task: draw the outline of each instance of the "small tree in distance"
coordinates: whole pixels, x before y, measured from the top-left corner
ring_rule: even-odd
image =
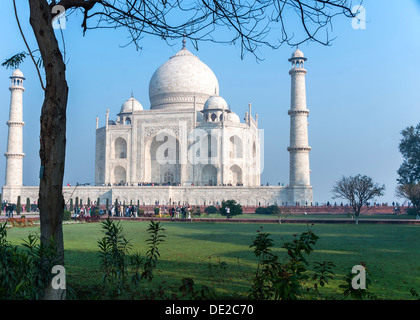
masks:
[[[359,174],[355,176],[343,177],[339,180],[336,183],[333,187],[332,194],[333,192],[333,198],[339,198],[348,200],[353,210],[355,217],[355,221],[358,225],[358,219],[362,206],[367,204],[371,200],[372,200],[376,197],[384,195],[385,185],[380,186],[376,183],[373,182],[372,178],[365,175]]]
[[[230,218],[237,215],[241,215],[242,213],[242,206],[234,200],[225,200],[227,201],[222,201],[222,205],[220,210],[220,214],[227,217],[228,218]],[[226,208],[229,208],[229,214],[226,209]]]
[[[21,211],[21,196],[18,196],[17,200],[16,211],[17,215],[20,215]]]

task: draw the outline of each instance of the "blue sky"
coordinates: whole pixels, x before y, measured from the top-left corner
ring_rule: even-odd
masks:
[[[420,122],[420,0],[389,1],[379,1],[365,0],[367,24],[364,30],[353,30],[350,19],[336,19],[332,34],[336,38],[328,48],[314,42],[299,46],[308,59],[306,66],[307,105],[310,111],[309,126],[311,181],[314,191],[314,201],[322,202],[331,201],[331,187],[342,175],[366,174],[387,187],[385,196],[377,200],[382,202],[395,200],[396,172],[402,160],[397,146],[401,138],[400,132],[406,127]],[[68,57],[67,75],[69,90],[67,138],[67,156],[64,182],[74,183],[94,182],[95,132],[96,115],[104,126],[106,109],[110,108],[110,116],[114,119],[124,101],[130,97],[132,91],[145,108],[149,109],[148,86],[152,73],[182,46],[178,42],[172,47],[157,38],[144,38],[142,51],[136,51],[134,46],[122,48],[128,41],[125,31],[103,30],[89,31],[83,38],[78,17],[70,17],[64,32]],[[214,71],[219,81],[220,93],[242,119],[251,100],[253,114],[258,113],[260,128],[264,130],[264,169],[261,182],[273,184],[288,182],[289,156],[287,149],[289,141],[290,77],[287,73],[291,66],[287,60],[294,50],[286,45],[277,50],[261,49],[259,54],[265,60],[258,63],[250,53],[241,61],[239,47],[208,43],[200,44],[198,53],[188,42],[186,46]],[[39,119],[43,96],[33,65],[29,60],[19,67],[26,77],[24,99],[24,185],[38,185],[39,165]],[[14,18],[11,1],[0,1],[0,62],[25,49]],[[9,90],[11,70],[0,68],[0,153],[7,152],[7,122],[9,111],[10,94]],[[26,1],[19,1],[19,13],[24,31],[32,48],[36,47],[28,20],[28,6]],[[5,182],[5,157],[0,157],[0,186]]]

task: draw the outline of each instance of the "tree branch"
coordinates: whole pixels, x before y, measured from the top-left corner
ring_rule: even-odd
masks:
[[[23,39],[26,46],[37,71],[41,86],[44,91],[46,90],[43,83],[42,77],[40,73],[40,71],[31,51],[25,37],[21,27],[19,19],[17,14],[17,10],[15,0],[13,0],[14,11],[17,23],[21,34]]]

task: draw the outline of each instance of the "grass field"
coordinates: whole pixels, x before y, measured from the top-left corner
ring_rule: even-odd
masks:
[[[343,214],[310,214],[306,215],[300,214],[293,214],[286,216],[281,216],[281,219],[343,219],[352,219],[351,215]],[[405,215],[383,214],[361,214],[358,219],[392,219],[415,220],[417,216],[413,215]],[[232,217],[232,219],[278,219],[278,216],[274,215],[260,214],[243,214],[236,216]],[[200,217],[217,218],[227,218],[219,214],[207,214]]]
[[[158,265],[159,272],[153,282],[144,284],[146,289],[157,285],[163,281],[170,285],[179,286],[181,278],[190,277],[198,284],[205,284],[217,287],[219,291],[230,292],[244,292],[249,289],[250,280],[257,263],[250,246],[258,228],[263,225],[264,231],[271,233],[276,246],[276,251],[281,255],[286,253],[280,248],[283,241],[292,239],[293,235],[306,231],[309,227],[304,224],[290,224],[238,223],[208,223],[174,222],[163,222],[165,230],[166,242],[160,246],[161,256]],[[344,275],[350,272],[352,267],[363,261],[369,269],[372,277],[371,291],[380,299],[411,299],[410,288],[414,288],[420,293],[420,248],[418,244],[420,226],[406,225],[361,224],[357,226],[352,224],[317,224],[310,227],[320,238],[309,261],[330,261],[336,264],[334,281],[322,291],[329,299],[341,299],[339,286]],[[99,259],[97,241],[102,236],[100,223],[64,224],[66,270],[68,283],[77,290],[85,286],[90,286],[100,283]],[[122,223],[126,237],[132,241],[134,251],[146,252],[147,222],[136,222],[128,221]],[[15,244],[21,244],[28,234],[38,232],[38,226],[29,228],[15,228],[8,230],[8,239]],[[222,281],[217,281],[217,276],[210,275],[209,263],[215,266],[219,260],[227,263],[227,269]]]

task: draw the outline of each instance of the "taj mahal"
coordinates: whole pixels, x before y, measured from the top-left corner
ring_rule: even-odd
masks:
[[[305,78],[307,72],[304,66],[306,59],[300,50],[296,49],[290,58],[291,98],[288,113],[290,117],[290,144],[287,149],[290,155],[289,182],[287,186],[265,186],[261,184],[261,130],[258,126],[258,114],[252,114],[251,102],[242,118],[232,110],[228,103],[219,93],[219,85],[217,77],[209,67],[187,49],[184,40],[182,48],[155,71],[149,82],[149,109],[144,108],[145,101],[138,101],[132,96],[124,102],[115,118],[110,117],[109,109],[106,110],[105,125],[100,127],[96,117],[95,185],[81,186],[63,186],[63,194],[66,202],[75,198],[95,201],[99,199],[101,204],[112,203],[116,200],[143,204],[143,205],[180,203],[194,205],[201,205],[233,199],[245,206],[252,206],[273,204],[310,205],[313,200],[310,178],[308,134],[308,121],[309,111],[306,105]],[[2,190],[3,199],[15,204],[18,197],[31,199],[32,203],[38,199],[38,186],[23,186],[23,111],[24,75],[17,68],[11,76],[11,94],[6,157],[6,180]]]

